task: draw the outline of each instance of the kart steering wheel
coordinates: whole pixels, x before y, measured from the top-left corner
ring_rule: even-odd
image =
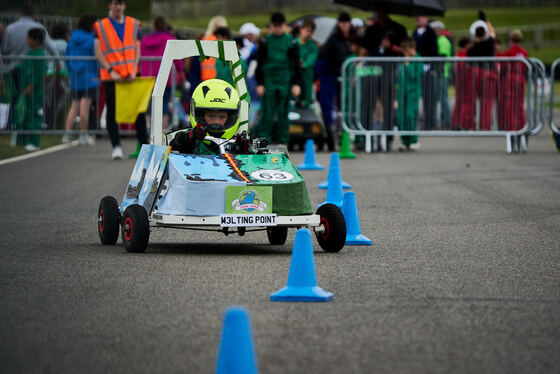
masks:
[[[207,135],[206,135],[204,139],[206,141],[210,141],[217,145],[219,147],[220,153],[221,154],[222,154],[226,153],[225,146],[231,143],[235,143],[235,139],[228,139],[218,138]]]

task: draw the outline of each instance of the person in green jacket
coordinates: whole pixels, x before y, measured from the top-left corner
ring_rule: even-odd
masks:
[[[451,122],[451,112],[448,97],[448,83],[450,76],[451,63],[448,62],[442,63],[440,61],[435,84],[435,93],[436,91],[435,99],[440,102],[441,108],[440,117],[443,129],[449,129]],[[452,50],[452,45],[449,39],[443,33],[445,29],[445,25],[440,21],[434,21],[429,24],[435,31],[437,38],[438,57],[450,57],[453,55]]]
[[[270,26],[271,33],[267,35],[259,46],[257,59],[258,63],[256,75],[258,85],[257,90],[258,95],[262,97],[262,103],[259,122],[255,130],[258,137],[266,138],[269,143],[274,140],[279,144],[287,144],[290,138],[289,130],[288,107],[290,96],[298,97],[301,91],[301,77],[298,45],[291,35],[285,34],[286,22],[285,16],[281,13],[275,13],[271,15]]]
[[[21,81],[22,95],[18,101],[16,108],[16,115],[15,121],[18,128],[25,130],[41,130],[42,125],[43,93],[43,83],[47,67],[45,60],[41,59],[31,59],[23,61],[17,68],[21,70]],[[27,43],[31,49],[27,52],[27,56],[40,57],[44,57],[45,53],[42,47],[45,36],[44,30],[37,28],[33,28],[28,31]],[[40,138],[39,134],[31,134],[29,135],[18,135],[16,142],[19,145],[24,145],[26,150],[30,152],[40,149]]]
[[[302,88],[301,86],[300,105],[304,107],[310,107],[313,102],[313,98],[315,74],[314,70],[318,55],[318,46],[311,38],[311,36],[315,30],[316,26],[314,20],[311,18],[306,18],[303,23],[300,29],[298,38],[296,39],[299,48],[301,64]]]
[[[411,58],[410,60],[400,64],[398,70],[397,101],[398,99],[397,122],[399,130],[404,131],[417,131],[419,101],[422,94],[423,63],[412,60],[412,58],[419,56],[416,52],[414,40],[408,36],[401,43],[401,47],[405,56]],[[400,137],[402,145],[399,147],[399,151],[408,150],[414,150],[419,148],[418,137],[415,135],[404,135]]]

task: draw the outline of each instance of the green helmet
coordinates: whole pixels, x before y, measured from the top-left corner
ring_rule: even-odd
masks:
[[[190,108],[190,115],[191,123],[193,128],[200,124],[204,124],[206,127],[210,136],[227,139],[231,139],[236,133],[239,126],[239,115],[240,101],[238,92],[234,87],[225,81],[218,79],[210,79],[200,83],[193,92]],[[216,111],[223,111],[227,112],[228,116],[226,123],[222,127],[218,124],[206,124],[204,120],[204,113],[209,110]]]

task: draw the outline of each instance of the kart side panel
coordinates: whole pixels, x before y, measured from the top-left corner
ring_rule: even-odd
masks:
[[[171,153],[168,164],[169,180],[167,191],[163,191],[162,196],[156,205],[158,213],[173,215],[211,216],[223,214],[225,206],[226,186],[243,186],[247,183],[235,172],[224,156],[212,155],[188,155]]]
[[[226,210],[226,187],[231,186],[247,186],[247,191],[238,190],[238,196],[232,196],[228,202],[229,206],[245,192],[259,194],[263,193],[257,189],[251,190],[250,186],[268,186],[272,188],[272,212],[281,215],[296,215],[311,214],[312,210],[304,179],[284,154],[244,155],[188,155],[171,153],[169,157],[168,167],[169,177],[168,188],[157,203],[157,213],[172,215],[212,216],[224,214]]]
[[[120,210],[122,214],[129,205],[136,204],[142,205],[146,210],[148,215],[150,214],[164,173],[170,151],[170,147],[143,144],[139,154],[132,174],[124,194]]]
[[[296,215],[311,214],[313,213],[306,185],[304,181],[290,184],[279,184],[273,185],[273,212],[279,215]]]

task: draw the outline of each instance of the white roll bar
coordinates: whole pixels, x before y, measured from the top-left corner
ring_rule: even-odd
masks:
[[[195,56],[213,57],[231,62],[232,70],[232,76],[237,90],[241,99],[241,103],[239,117],[240,125],[237,132],[248,131],[248,118],[249,108],[248,93],[239,55],[235,41],[210,41],[188,40],[168,40],[166,46],[160,68],[157,76],[154,89],[152,94],[151,139],[151,144],[158,145],[165,145],[162,127],[163,103],[163,94],[165,90],[173,61],[176,59],[182,59]]]

